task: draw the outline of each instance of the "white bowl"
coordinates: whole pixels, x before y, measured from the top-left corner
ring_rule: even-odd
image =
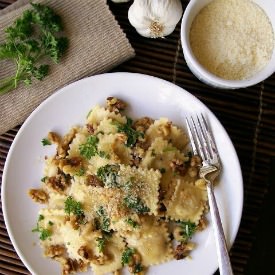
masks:
[[[199,12],[202,8],[213,0],[191,0],[188,5],[183,15],[181,27],[181,40],[183,51],[184,56],[187,64],[190,69],[197,78],[203,82],[211,86],[218,87],[216,88],[233,89],[242,88],[254,85],[266,79],[275,72],[275,47],[274,47],[272,56],[269,62],[265,67],[265,68],[252,77],[246,80],[226,80],[222,78],[216,76],[205,69],[197,60],[193,53],[190,45],[189,36],[190,28],[193,21],[195,17]],[[275,29],[275,0],[252,0],[259,6],[263,9],[268,16],[274,31]]]

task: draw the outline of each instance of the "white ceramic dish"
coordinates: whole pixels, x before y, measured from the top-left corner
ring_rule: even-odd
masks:
[[[44,155],[53,154],[53,146],[42,147],[41,141],[49,131],[56,131],[61,134],[65,134],[72,125],[83,123],[87,113],[96,103],[103,104],[107,96],[116,96],[128,102],[130,106],[128,114],[133,117],[138,117],[146,115],[155,118],[164,116],[183,127],[185,116],[191,113],[201,112],[205,114],[211,125],[221,157],[223,164],[223,172],[219,184],[215,190],[227,241],[231,246],[236,236],[241,218],[243,202],[243,182],[239,162],[233,146],[224,128],[210,110],[196,98],[186,91],[171,83],[154,77],[139,74],[121,73],[114,73],[95,76],[81,80],[63,88],[45,101],[31,114],[19,131],[10,149],[4,169],[2,187],[2,200],[4,217],[9,235],[19,256],[32,274],[45,275],[61,273],[59,265],[48,259],[43,258],[41,249],[38,244],[38,236],[30,231],[35,227],[38,214],[39,205],[34,203],[27,195],[28,189],[38,187],[41,179]],[[149,269],[148,275],[156,274],[161,275],[173,274],[198,275],[211,275],[218,267],[214,240],[210,222],[209,227],[201,233],[197,233],[193,239],[198,245],[192,254],[192,260],[172,261]],[[92,274],[88,272],[82,274]]]
[[[191,0],[188,5],[184,12],[182,19],[181,28],[181,40],[184,56],[187,64],[190,69],[197,78],[208,85],[213,86],[218,88],[229,89],[233,89],[242,88],[254,85],[266,79],[275,72],[275,47],[274,47],[272,56],[268,64],[259,72],[255,75],[249,79],[245,80],[226,80],[216,76],[208,71],[198,62],[193,53],[190,44],[189,38],[189,34],[192,23],[194,19],[201,9],[211,2],[213,0]],[[254,2],[265,11],[272,25],[274,31],[275,33],[275,1],[265,0],[251,0]]]

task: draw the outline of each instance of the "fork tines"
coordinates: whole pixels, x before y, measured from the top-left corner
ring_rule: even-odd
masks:
[[[211,132],[205,118],[202,113],[200,116],[198,115],[194,118],[190,115],[190,119],[186,118],[186,122],[188,134],[190,138],[190,141],[194,156],[195,155],[199,155],[202,159],[203,161],[210,160],[216,160],[217,157],[218,159],[216,146]]]

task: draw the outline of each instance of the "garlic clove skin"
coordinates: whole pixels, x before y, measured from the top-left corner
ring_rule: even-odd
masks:
[[[174,30],[181,17],[183,12],[182,5],[180,0],[135,0],[128,10],[128,18],[131,24],[136,30],[140,35],[151,38],[163,37],[171,34]]]
[[[111,0],[112,2],[117,3],[123,3],[131,1],[129,0]]]

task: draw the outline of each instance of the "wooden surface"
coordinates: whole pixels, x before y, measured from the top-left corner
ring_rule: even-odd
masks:
[[[118,4],[108,2],[112,11],[129,39],[136,52],[135,58],[117,67],[114,71],[121,71],[143,73],[159,77],[174,83],[187,90],[197,97],[211,109],[221,122],[227,131],[235,147],[240,160],[244,179],[244,202],[243,215],[239,231],[236,240],[230,253],[235,275],[246,274],[250,255],[255,241],[258,222],[271,181],[267,181],[272,158],[275,154],[275,75],[255,86],[249,88],[237,90],[220,90],[207,86],[194,77],[188,68],[183,57],[180,41],[180,24],[171,35],[164,39],[147,39],[138,35],[128,22],[127,13],[130,3]],[[0,274],[30,274],[17,256],[6,231],[2,212],[0,207]],[[0,173],[1,179],[6,157],[11,144],[20,126],[18,126],[0,137]],[[0,8],[4,8],[14,0],[0,0]],[[184,9],[189,1],[183,0]]]

